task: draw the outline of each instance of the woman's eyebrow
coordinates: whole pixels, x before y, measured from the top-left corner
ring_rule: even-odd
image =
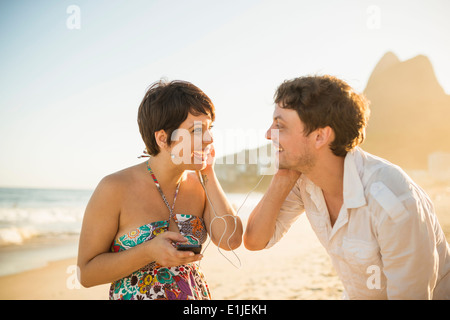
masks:
[[[205,125],[200,121],[194,121],[190,127],[188,128],[191,129],[197,126],[198,127],[202,127]]]

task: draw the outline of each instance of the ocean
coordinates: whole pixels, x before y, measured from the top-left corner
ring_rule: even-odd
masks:
[[[0,188],[0,276],[16,273],[44,266],[49,262],[69,258],[76,257],[78,249],[78,241],[85,209],[93,190],[33,189],[29,188]],[[239,216],[245,219],[261,198],[263,194],[251,193],[243,205],[246,194],[236,193],[230,193],[226,196],[238,212]]]
[[[15,245],[23,244],[28,240],[35,238],[58,237],[69,235],[79,234],[82,220],[85,208],[89,199],[92,194],[92,190],[63,190],[41,189],[0,188],[0,246]]]
[[[50,261],[63,259],[76,256],[80,231],[85,208],[94,190],[63,190],[20,188],[0,188],[0,275],[12,274],[46,265]]]

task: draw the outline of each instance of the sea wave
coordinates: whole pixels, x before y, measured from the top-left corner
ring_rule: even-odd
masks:
[[[0,247],[11,245],[20,245],[26,243],[30,243],[33,239],[50,237],[54,238],[63,237],[70,235],[79,235],[85,210],[85,201],[71,201],[67,202],[61,201],[62,206],[49,206],[50,201],[46,200],[44,205],[40,203],[33,207],[26,207],[35,204],[31,202],[24,203],[18,207],[0,207]],[[257,204],[262,196],[262,194],[256,193],[251,193],[247,198],[247,194],[230,193],[227,196],[230,202],[238,213],[240,217],[245,219],[251,211]]]
[[[71,208],[64,207],[60,208],[0,208],[0,246],[13,245],[18,245],[37,237],[54,237],[77,234],[80,232],[84,212],[84,208]]]
[[[16,227],[7,227],[5,228],[0,228],[0,246],[12,244],[21,244],[25,241],[29,239],[38,235],[38,231],[31,227],[24,227],[20,228]]]

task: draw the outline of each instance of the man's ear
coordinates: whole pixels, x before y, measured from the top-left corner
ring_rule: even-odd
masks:
[[[331,144],[334,139],[334,132],[332,128],[328,126],[327,126],[323,128],[319,128],[314,132],[315,136],[315,145],[318,150],[324,146],[328,146],[327,147]]]
[[[156,142],[158,145],[160,149],[164,149],[168,146],[167,139],[167,133],[164,131],[166,130],[160,130],[153,133],[155,134],[155,138]]]

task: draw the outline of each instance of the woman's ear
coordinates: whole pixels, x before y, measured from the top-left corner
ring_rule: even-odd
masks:
[[[324,146],[329,146],[329,144],[331,144],[334,139],[334,132],[332,128],[328,126],[327,126],[323,128],[319,128],[314,132],[315,136],[315,145],[318,150]]]
[[[167,148],[168,145],[167,140],[167,133],[164,131],[166,130],[160,130],[155,132],[155,138],[156,142],[161,150]]]

